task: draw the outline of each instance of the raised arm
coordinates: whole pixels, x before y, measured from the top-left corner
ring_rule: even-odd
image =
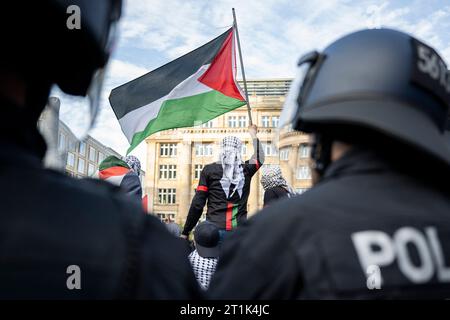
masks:
[[[249,126],[249,133],[252,138],[253,142],[253,145],[254,153],[250,159],[248,160],[248,164],[254,166],[253,174],[254,173],[262,166],[265,160],[265,156],[263,148],[261,143],[257,137],[257,127],[256,125],[253,125]]]
[[[208,194],[208,185],[207,181],[206,166],[202,171],[200,177],[199,183],[194,197],[191,204],[186,221],[184,228],[181,235],[183,238],[187,238],[192,230],[195,226],[200,218],[207,200]]]

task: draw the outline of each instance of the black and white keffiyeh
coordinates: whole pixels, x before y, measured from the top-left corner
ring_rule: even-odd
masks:
[[[141,164],[138,158],[132,155],[130,155],[125,158],[125,161],[130,168],[139,176],[140,174]]]
[[[223,170],[223,176],[220,182],[225,193],[229,198],[233,195],[235,191],[238,191],[240,197],[242,196],[242,192],[245,181],[242,165],[242,159],[241,155],[242,149],[242,143],[240,139],[234,136],[230,136],[224,138],[221,145],[220,160]],[[236,187],[230,192],[230,186],[232,184]]]
[[[212,277],[216,270],[217,265],[218,261],[218,258],[207,258],[201,257],[195,249],[189,256],[189,260],[191,264],[193,270],[198,283],[203,290],[207,290],[209,286]]]
[[[282,187],[286,189],[290,194],[294,193],[292,188],[288,185],[287,181],[283,178],[281,170],[279,166],[269,166],[267,167],[263,167],[262,175],[261,179],[261,183],[264,189],[265,190],[266,190],[277,187]]]

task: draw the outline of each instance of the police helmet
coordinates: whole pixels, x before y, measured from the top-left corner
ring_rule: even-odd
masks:
[[[405,33],[389,29],[373,29],[352,33],[332,43],[321,53],[314,51],[303,56],[299,62],[299,73],[291,85],[280,119],[280,126],[291,124],[294,129],[310,133],[322,134],[328,126],[347,128],[361,128],[409,146],[445,163],[450,166],[450,141],[445,132],[447,123],[450,101],[450,74],[444,61],[433,48]]]
[[[23,79],[29,87],[26,92],[27,117],[32,121],[37,119],[47,100],[50,92],[58,91],[58,97],[67,94],[67,99],[62,101],[61,105],[82,118],[88,128],[92,126],[98,112],[105,68],[114,45],[116,25],[121,15],[122,0],[60,0],[18,1],[5,1],[0,12],[0,31],[2,46],[0,53],[0,69],[3,74],[12,74]],[[69,114],[69,119],[75,118],[73,114]]]

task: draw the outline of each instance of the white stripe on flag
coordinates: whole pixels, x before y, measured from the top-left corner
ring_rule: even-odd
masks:
[[[141,107],[130,112],[120,119],[119,120],[122,129],[130,144],[135,133],[143,131],[151,120],[157,117],[161,107],[165,100],[179,99],[207,92],[214,90],[209,87],[198,81],[198,80],[208,68],[210,64],[201,66],[198,71],[180,83],[167,95],[147,105]]]

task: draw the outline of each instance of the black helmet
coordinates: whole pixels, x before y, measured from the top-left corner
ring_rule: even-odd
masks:
[[[323,133],[327,126],[361,128],[382,134],[401,143],[408,145],[450,165],[450,140],[446,137],[445,132],[450,102],[450,75],[445,63],[434,49],[409,35],[398,31],[387,29],[374,29],[356,32],[339,39],[326,48],[323,53],[311,52],[300,59],[299,64],[301,73],[293,82],[280,119],[281,126],[291,123],[295,129],[307,132]]]
[[[0,33],[3,45],[0,51],[0,66],[2,70],[18,71],[25,76],[52,84],[56,84],[65,92],[69,94],[84,96],[87,92],[92,79],[96,71],[104,67],[109,58],[113,27],[120,17],[122,0],[60,0],[26,1],[15,0],[3,2],[0,14]],[[80,29],[69,29],[68,21],[73,11],[74,5],[78,9],[81,17]]]

